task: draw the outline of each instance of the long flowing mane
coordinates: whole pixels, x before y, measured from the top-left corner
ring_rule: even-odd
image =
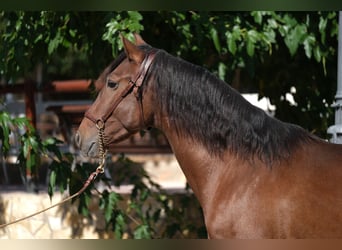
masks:
[[[139,34],[134,34],[135,44],[122,36],[124,50],[103,72],[97,81],[99,93],[96,99],[87,111],[75,135],[75,144],[83,155],[90,157],[97,157],[102,154],[102,145],[111,153],[116,153],[115,144],[129,137],[146,126],[155,126],[164,132],[182,171],[201,207],[208,238],[216,239],[235,238],[342,238],[342,199],[342,192],[342,146],[324,141],[295,125],[283,122],[270,116],[244,99],[241,94],[204,68],[192,64],[146,44]],[[102,129],[97,120],[102,118]]]
[[[210,153],[220,155],[224,150],[228,149],[243,157],[250,156],[257,156],[262,160],[268,163],[288,157],[293,149],[299,144],[316,138],[303,129],[295,125],[282,122],[269,116],[262,110],[250,104],[236,91],[226,83],[204,68],[194,65],[179,58],[170,55],[164,51],[160,50],[157,55],[151,69],[155,83],[154,89],[159,107],[168,115],[170,122],[180,136],[187,136],[203,144]]]

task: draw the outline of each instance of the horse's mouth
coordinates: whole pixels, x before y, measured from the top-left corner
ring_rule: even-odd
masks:
[[[111,153],[111,149],[115,147],[118,143],[128,138],[133,134],[129,133],[125,128],[121,128],[118,132],[112,135],[110,139],[104,139],[104,149],[107,149],[109,153],[110,151]],[[83,150],[80,152],[87,157],[94,158],[98,158],[99,156],[99,145],[97,141],[92,141],[84,145]]]

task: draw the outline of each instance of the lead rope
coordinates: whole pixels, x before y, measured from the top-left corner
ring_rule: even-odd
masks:
[[[99,154],[100,159],[99,161],[99,165],[96,170],[97,172],[102,173],[104,172],[105,159],[106,153],[107,155],[107,150],[104,149],[104,122],[102,119],[98,119],[95,124],[98,130],[98,136]],[[140,223],[134,218],[128,214],[125,215],[132,220],[136,225],[140,225],[142,223]]]
[[[88,178],[85,182],[83,186],[79,191],[74,194],[55,204],[49,207],[34,213],[22,218],[3,224],[0,225],[0,228],[4,228],[8,226],[19,222],[28,219],[44,212],[62,204],[78,196],[85,191],[86,188],[95,180],[98,175],[104,173],[105,158],[107,151],[104,150],[104,124],[102,120],[98,120],[96,124],[96,126],[98,130],[98,134],[99,154],[99,164],[95,172],[91,173]]]

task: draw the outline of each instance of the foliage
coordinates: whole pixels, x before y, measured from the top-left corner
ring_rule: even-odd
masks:
[[[132,37],[132,32],[142,33],[143,37],[152,45],[166,50],[191,62],[204,66],[242,92],[259,92],[260,98],[266,95],[277,108],[275,116],[281,119],[298,124],[320,136],[326,137],[327,125],[332,124],[333,114],[329,104],[333,103],[336,86],[337,12],[285,12],[263,11],[242,12],[174,11],[142,12],[133,11],[111,12],[27,12],[17,11],[15,12],[0,12],[0,75],[5,80],[16,81],[19,77],[34,78],[33,71],[38,64],[44,64],[44,80],[67,78],[96,78],[101,70],[113,59],[122,48],[119,33]],[[286,97],[289,93],[293,95],[295,103],[290,103]]]
[[[322,137],[326,137],[326,129],[333,121],[333,113],[329,104],[333,103],[336,87],[337,28],[338,29],[336,12],[277,12],[265,11],[243,12],[175,12],[159,12],[161,17],[156,18],[154,13],[145,13],[143,22],[145,27],[150,27],[149,31],[145,28],[146,40],[170,52],[192,62],[206,67],[231,84],[235,88],[242,92],[258,92],[260,97],[267,96],[276,107],[276,116],[282,120],[298,124]],[[289,94],[293,94],[295,103],[291,103],[285,98]]]
[[[129,31],[139,32],[143,28],[139,23],[141,16],[138,12],[131,11],[127,12],[54,12],[47,11],[33,12],[15,11],[17,12],[3,12],[0,12],[0,75],[7,80],[15,81],[20,77],[34,77],[33,73],[37,64],[48,65],[44,69],[47,80],[64,74],[68,78],[86,77],[93,78],[97,76],[102,68],[112,57],[112,50],[114,54],[120,49],[119,38],[112,35]],[[79,68],[83,68],[87,68],[81,72]]]
[[[95,195],[99,196],[99,206],[102,211],[106,226],[106,231],[113,231],[115,238],[120,239],[124,237],[140,239],[161,238],[171,238],[176,236],[181,238],[194,237],[206,237],[206,232],[203,224],[197,222],[198,226],[195,226],[194,221],[184,221],[186,209],[189,203],[196,203],[195,209],[201,210],[193,195],[188,191],[182,198],[180,206],[174,206],[174,197],[163,190],[155,183],[150,178],[141,166],[136,167],[135,163],[122,154],[113,165],[114,169],[120,167],[120,171],[115,173],[116,179],[112,180],[102,176],[93,183],[78,198],[78,212],[86,219],[92,220],[89,211],[91,198]],[[96,168],[96,164],[84,163],[82,164],[74,162],[74,157],[69,153],[62,153],[57,145],[61,142],[54,138],[49,138],[43,141],[26,118],[12,118],[7,112],[1,111],[0,116],[0,133],[1,149],[6,155],[10,148],[10,135],[20,130],[22,134],[18,140],[20,144],[18,162],[25,174],[28,170],[31,175],[23,175],[27,177],[36,177],[40,167],[39,161],[43,158],[49,158],[49,176],[48,193],[51,199],[57,188],[62,194],[66,192],[71,195],[79,191],[88,177]],[[111,184],[118,186],[127,181],[134,186],[127,200],[120,194],[111,190]],[[105,187],[101,192],[96,188],[100,183],[106,183]],[[97,190],[97,194],[91,193],[92,189]],[[75,169],[72,168],[73,163],[76,163]],[[129,226],[133,221],[134,227]],[[201,212],[197,215],[201,218]],[[161,230],[156,230],[157,226]]]
[[[105,41],[108,41],[112,46],[112,53],[114,58],[123,48],[122,42],[118,38],[118,34],[123,35],[129,39],[133,40],[134,38],[133,33],[139,33],[145,28],[141,24],[142,16],[139,12],[133,11],[128,11],[123,13],[119,13],[106,24],[107,29],[101,38]]]
[[[125,11],[119,12],[25,12],[21,11],[9,12],[1,11],[0,16],[0,83],[15,83],[21,78],[35,78],[36,65],[43,65],[43,84],[49,80],[79,78],[95,78],[122,48],[119,33],[123,34],[132,39],[132,32],[142,33],[144,39],[154,46],[207,68],[242,92],[258,92],[260,97],[267,96],[276,107],[276,116],[282,120],[298,124],[322,137],[326,137],[327,127],[332,124],[333,112],[330,106],[334,99],[336,86],[337,52],[337,12],[275,12],[271,11],[229,12],[164,11],[152,12]],[[180,200],[180,205],[176,206],[174,197],[161,190],[142,169],[137,174],[132,171],[133,162],[122,155],[113,165],[120,165],[124,166],[114,181],[118,186],[129,178],[134,185],[128,200],[109,189],[110,180],[102,177],[79,197],[78,210],[85,218],[91,218],[88,208],[92,194],[90,190],[102,182],[107,184],[106,188],[99,193],[99,205],[103,212],[108,231],[113,231],[116,238],[129,237],[133,238],[180,237],[188,237],[195,234],[205,238],[205,231],[201,226],[197,227],[183,219],[190,212],[185,209],[189,203],[193,203],[193,197],[188,191]],[[39,169],[42,156],[50,158],[49,167],[50,171],[48,192],[51,197],[55,191],[74,193],[81,187],[83,182],[96,166],[90,163],[76,164],[73,155],[66,153],[61,153],[58,147],[59,141],[53,138],[42,140],[25,118],[12,118],[7,112],[0,112],[0,138],[2,149],[6,156],[10,147],[9,137],[14,130],[21,134],[19,140],[20,146],[19,162],[23,173],[29,172],[34,176]],[[293,95],[294,103],[290,103],[287,98],[288,93]],[[133,217],[136,221],[133,231],[129,226]],[[165,222],[159,231],[161,219]]]
[[[19,144],[18,161],[23,178],[27,181],[25,178],[30,177],[37,178],[40,165],[41,156],[48,157],[52,159],[50,167],[52,170],[50,178],[49,195],[53,194],[52,189],[55,188],[56,182],[56,175],[55,168],[60,169],[60,173],[64,175],[68,175],[68,167],[70,164],[71,155],[69,153],[63,154],[59,151],[58,144],[61,142],[54,138],[49,138],[45,140],[41,140],[41,138],[28,119],[24,117],[12,117],[7,111],[0,111],[0,135],[1,149],[5,158],[13,145]],[[67,187],[66,179],[60,177],[60,189],[62,193]],[[11,135],[18,134],[18,142],[10,142]]]
[[[27,172],[32,173],[37,173],[37,166],[39,159],[39,149],[42,145],[42,143],[37,137],[34,129],[30,123],[26,118],[12,118],[9,113],[2,111],[0,113],[0,135],[1,149],[5,157],[6,157],[10,149],[11,145],[10,141],[10,137],[12,133],[12,130],[17,132],[21,134],[20,139],[21,148],[18,159],[20,163],[20,167],[23,177],[25,178]]]

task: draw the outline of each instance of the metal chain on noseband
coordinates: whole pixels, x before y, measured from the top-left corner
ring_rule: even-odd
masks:
[[[96,126],[98,130],[98,136],[99,154],[99,164],[97,168],[97,170],[101,173],[105,172],[104,171],[104,168],[106,157],[107,150],[105,150],[104,145],[104,122],[102,119],[100,119],[96,121]]]
[[[79,196],[96,178],[100,174],[104,173],[104,169],[106,157],[107,152],[104,147],[104,129],[106,120],[132,88],[136,89],[134,90],[135,94],[138,100],[138,91],[142,84],[146,76],[148,70],[154,59],[156,51],[154,51],[147,55],[142,65],[140,70],[134,79],[130,81],[130,85],[124,91],[121,95],[121,98],[117,100],[108,114],[103,118],[97,120],[87,111],[84,116],[96,123],[96,127],[98,130],[99,160],[99,164],[95,172],[91,173],[81,189],[79,191],[63,200],[49,207],[27,216],[13,221],[8,223],[2,224],[1,223],[0,228],[4,228],[10,225],[14,224],[32,217],[37,215],[62,204],[74,198]],[[142,120],[144,124],[143,112],[140,98],[140,111]],[[133,221],[138,224],[134,219],[129,216]]]
[[[91,173],[81,189],[79,191],[63,200],[62,201],[42,210],[39,211],[25,217],[3,224],[0,225],[0,228],[4,228],[10,225],[15,224],[22,221],[30,218],[47,211],[68,201],[79,196],[80,194],[84,192],[87,187],[95,180],[98,175],[98,174],[102,174],[104,172],[105,160],[106,155],[107,151],[104,148],[104,123],[102,120],[98,120],[96,124],[96,126],[98,129],[99,154],[99,164],[95,172]],[[127,217],[129,217],[136,225],[140,225],[140,223],[134,218],[128,214],[127,213]]]
[[[84,116],[91,121],[96,124],[100,121],[105,123],[113,113],[119,105],[129,93],[133,92],[138,102],[140,115],[141,125],[146,126],[145,122],[142,101],[141,92],[141,87],[145,79],[149,69],[156,55],[157,51],[153,50],[145,56],[145,58],[142,63],[139,70],[135,76],[130,79],[128,85],[123,90],[117,97],[116,99],[112,99],[110,104],[103,114],[99,118],[97,115],[93,114],[91,110],[89,109],[86,111]]]

